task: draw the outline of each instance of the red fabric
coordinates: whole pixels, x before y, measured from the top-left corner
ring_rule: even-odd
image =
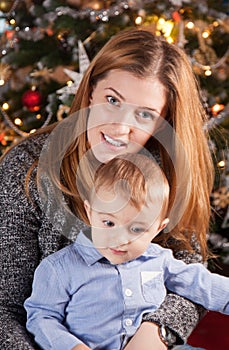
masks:
[[[229,317],[220,313],[214,312],[209,311],[206,315],[200,322],[189,338],[188,340],[188,344],[194,347],[199,347],[203,348],[207,350],[224,350],[229,349]]]

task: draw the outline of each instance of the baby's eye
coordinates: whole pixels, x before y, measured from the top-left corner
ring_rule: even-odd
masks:
[[[139,227],[131,227],[131,232],[135,233],[136,234],[140,234],[146,231],[144,230],[146,229]]]
[[[116,98],[113,96],[106,96],[108,103],[112,105],[119,106],[120,106],[120,101]]]
[[[103,224],[108,227],[113,227],[115,225],[112,221],[108,220],[103,220]]]

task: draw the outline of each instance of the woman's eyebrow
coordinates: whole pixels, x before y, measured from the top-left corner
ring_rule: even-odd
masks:
[[[118,97],[124,101],[125,101],[124,95],[123,97],[118,91],[111,87],[107,87],[109,88],[105,88],[105,90],[112,90]]]
[[[112,220],[112,218],[116,218],[117,217],[113,214],[109,212],[100,211],[96,211],[98,215],[105,216],[103,215],[109,216]]]
[[[159,115],[161,115],[159,111],[157,109],[143,106],[144,107],[139,107],[142,109],[147,110],[153,112],[155,112]]]

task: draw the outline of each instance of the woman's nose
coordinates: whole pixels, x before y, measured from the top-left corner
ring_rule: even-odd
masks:
[[[123,123],[119,122],[121,123],[118,123],[117,122],[113,124],[114,129],[113,130],[115,135],[126,135],[130,133],[132,129],[132,126],[128,124]]]
[[[132,129],[134,126],[135,122],[134,111],[132,107],[128,106],[123,106],[121,111],[115,113],[114,117],[112,120],[112,124],[114,124],[119,131],[123,133],[129,133]]]

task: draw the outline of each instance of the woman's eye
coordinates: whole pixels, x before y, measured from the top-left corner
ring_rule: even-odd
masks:
[[[108,227],[113,227],[114,225],[114,223],[112,221],[108,220],[103,220],[103,224]]]
[[[143,119],[146,120],[153,120],[155,118],[155,114],[151,113],[147,111],[137,111],[136,113],[138,117]]]
[[[113,96],[106,96],[108,103],[112,105],[119,106],[120,106],[120,101]]]

